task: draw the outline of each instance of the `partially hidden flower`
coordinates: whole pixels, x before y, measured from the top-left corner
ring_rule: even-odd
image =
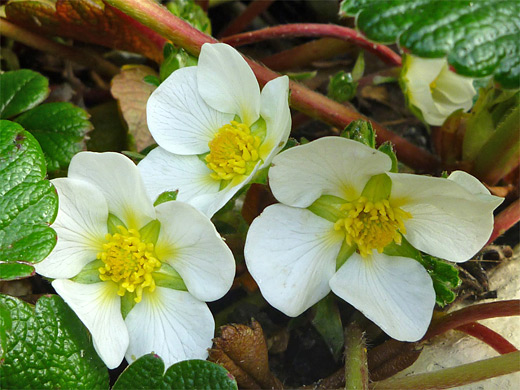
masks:
[[[83,152],[72,157],[67,177],[52,180],[59,197],[59,212],[52,226],[57,234],[57,243],[50,255],[35,267],[39,274],[53,279],[52,285],[56,291],[75,312],[91,333],[95,349],[109,368],[116,368],[125,356],[129,363],[145,354],[154,352],[162,358],[167,366],[181,360],[206,357],[214,334],[214,319],[205,302],[215,300],[223,296],[231,286],[235,270],[235,263],[231,252],[207,217],[186,203],[171,201],[154,206],[145,191],[139,171],[132,161],[120,154]]]
[[[400,79],[403,91],[412,110],[428,124],[436,126],[442,125],[448,116],[459,109],[466,111],[472,107],[476,91],[473,85],[473,79],[459,75],[450,70],[446,58],[430,59],[422,58],[406,54],[403,59],[403,65]]]
[[[355,141],[339,137],[324,137],[308,144],[290,149],[275,157],[269,172],[270,185],[274,195],[280,203],[268,207],[252,223],[246,239],[245,256],[247,266],[268,303],[290,316],[297,316],[323,298],[331,291],[355,307],[392,337],[404,341],[415,341],[423,336],[430,322],[435,302],[435,294],[431,277],[420,263],[407,255],[410,245],[431,255],[455,262],[463,262],[471,258],[489,239],[493,226],[493,210],[502,202],[502,198],[495,197],[474,177],[461,171],[453,172],[448,179],[389,172],[392,163],[387,155]]]
[[[287,76],[279,77],[267,83],[261,92],[254,74],[242,56],[233,48],[225,44],[203,44],[197,66],[182,68],[172,73],[152,94],[147,104],[147,120],[150,131],[159,146],[148,154],[139,164],[149,194],[154,199],[163,192],[179,190],[177,199],[191,204],[210,217],[230,200],[237,191],[249,182],[259,170],[269,165],[272,159],[284,146],[289,136],[291,122],[288,100],[289,83]]]

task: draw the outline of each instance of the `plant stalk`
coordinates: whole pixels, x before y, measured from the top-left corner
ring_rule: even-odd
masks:
[[[391,49],[384,45],[380,45],[369,41],[356,31],[350,28],[331,24],[303,23],[297,23],[295,24],[286,24],[243,33],[224,38],[223,42],[227,43],[234,47],[266,40],[295,37],[327,37],[341,39],[350,42],[374,54],[387,64],[393,66],[401,66],[401,57]]]
[[[516,372],[520,370],[520,351],[516,351],[511,353],[451,368],[444,369],[434,372],[414,375],[396,379],[389,379],[382,381],[373,383],[371,388],[375,390],[392,389],[408,390],[439,389],[445,389],[472,383],[491,378]]]
[[[363,333],[357,324],[351,323],[345,331],[345,390],[368,390],[368,378],[367,355],[366,345]]]
[[[1,18],[2,30],[3,35],[38,50],[62,57],[79,64],[83,65],[104,76],[111,78],[120,72],[119,67],[95,54],[69,46],[58,43],[46,38],[42,35],[31,32],[5,19]]]
[[[476,338],[482,341],[487,344],[500,354],[505,354],[513,352],[518,351],[518,349],[501,335],[489,328],[481,324],[477,323],[470,323],[456,328],[456,330],[463,332]]]
[[[470,306],[450,313],[442,317],[433,323],[428,331],[421,341],[425,341],[430,339],[449,330],[483,319],[509,316],[520,315],[520,300],[514,299],[515,300],[510,300],[486,303]]]
[[[495,217],[494,224],[494,228],[492,233],[486,245],[488,245],[514,225],[520,220],[520,199],[516,199],[513,203],[510,204],[507,208],[502,211]]]
[[[224,37],[241,32],[259,15],[267,9],[275,0],[253,0],[244,11],[227,26],[224,30],[220,32],[220,36]]]

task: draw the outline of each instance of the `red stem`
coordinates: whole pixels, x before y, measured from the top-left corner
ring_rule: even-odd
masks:
[[[230,36],[222,39],[222,41],[236,47],[243,45],[271,39],[276,39],[292,37],[329,37],[336,38],[351,42],[379,57],[385,63],[392,66],[401,66],[401,57],[385,45],[379,45],[369,41],[356,31],[350,28],[329,24],[296,23],[298,24],[289,24],[276,26]]]
[[[195,56],[199,55],[201,47],[204,43],[214,43],[218,41],[194,28],[186,22],[180,19],[152,0],[106,0],[104,1],[118,8],[141,23],[149,27],[175,44],[180,46]],[[370,119],[352,109],[333,101],[318,93],[310,90],[299,84],[291,81],[290,85],[291,93],[291,106],[296,109],[325,122],[342,129],[351,122],[358,119],[366,120]],[[435,172],[439,167],[440,162],[434,155],[412,144],[403,138],[393,133],[374,121],[370,121],[378,135],[378,142],[391,141],[394,145],[400,160],[411,167],[422,171]],[[281,75],[251,60],[245,58],[262,86],[273,79]]]
[[[244,30],[254,19],[268,8],[275,0],[253,0],[244,11],[227,26],[220,34],[221,37],[225,37],[234,34],[236,34]]]
[[[467,307],[448,314],[441,318],[431,325],[429,330],[421,341],[425,341],[445,332],[476,321],[489,318],[503,317],[507,316],[520,315],[520,300],[505,300],[507,301],[493,302],[480,304]]]
[[[334,38],[320,38],[274,54],[261,59],[262,63],[273,70],[278,71],[305,66],[314,61],[323,60],[334,57],[340,54],[356,50],[354,45],[348,42]]]
[[[477,323],[468,323],[470,324],[463,325],[454,329],[461,331],[478,339],[482,341],[487,344],[499,353],[504,354],[512,352],[517,351],[517,348],[502,336],[496,332],[481,324]]]
[[[494,228],[490,238],[486,245],[488,245],[514,225],[520,220],[520,199],[517,199],[505,209],[496,216],[494,222]]]

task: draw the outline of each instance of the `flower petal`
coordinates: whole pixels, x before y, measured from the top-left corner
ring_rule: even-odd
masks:
[[[52,278],[71,278],[78,274],[85,265],[96,259],[97,253],[101,251],[107,231],[108,208],[104,197],[97,187],[85,182],[68,178],[59,178],[51,181],[57,190],[59,201],[59,210],[55,221],[52,225],[58,236],[56,246],[46,259],[34,265],[37,272],[44,276]]]
[[[172,191],[179,190],[177,200],[184,201],[190,203],[197,197],[204,194],[214,194],[218,192],[220,188],[220,181],[215,180],[210,176],[211,170],[196,156],[186,156],[173,154],[158,146],[148,154],[138,165],[149,196],[155,201],[160,194],[166,191]]]
[[[239,115],[243,123],[249,126],[259,118],[260,102],[260,89],[254,73],[241,55],[229,45],[221,43],[213,44],[206,43],[202,47],[197,68],[197,80],[199,93],[208,105],[221,112]]]
[[[472,108],[473,98],[476,93],[476,91],[473,85],[473,79],[459,75],[454,72],[450,71],[447,65],[443,67],[443,68],[436,81],[436,86],[435,90],[444,95],[451,103],[459,108],[462,108],[466,111]]]
[[[128,315],[125,320],[130,337],[130,343],[126,355],[126,360],[130,363],[147,353],[155,353],[163,359],[166,367],[183,360],[192,359],[206,359],[208,355],[207,349],[211,347],[214,334],[214,321],[211,313],[206,304],[192,297],[189,293],[161,287],[157,287],[154,293],[143,294],[143,298],[141,302],[135,305]]]
[[[297,207],[308,207],[322,195],[334,195],[347,200],[352,200],[358,197],[369,179],[374,175],[386,172],[391,168],[390,158],[385,154],[355,141],[340,137],[324,137],[307,144],[289,149],[276,156],[273,160],[273,165],[269,171],[269,182],[274,195],[282,203]]]
[[[409,258],[385,255],[374,252],[372,257],[364,258],[355,252],[330,280],[330,286],[334,293],[361,311],[364,315],[375,323],[392,338],[402,341],[415,341],[420,339],[425,333],[431,320],[435,299],[435,294],[432,281],[426,270],[416,261]]]
[[[152,94],[147,103],[147,121],[149,129],[155,140],[159,145],[170,152],[183,155],[209,153],[208,144],[213,138],[218,129],[232,120],[234,115],[220,112],[207,105],[198,92],[197,83],[197,67],[186,67],[173,72]]]
[[[263,296],[271,305],[289,316],[297,316],[326,296],[330,290],[328,283],[335,271],[335,261],[343,241],[343,235],[335,231],[331,222],[317,216],[308,210],[289,207],[284,205],[276,204],[266,208],[261,215],[254,220],[248,232],[244,251],[247,267],[252,276],[258,284]]]
[[[404,73],[402,77],[407,81],[405,82],[415,85],[419,84],[429,86],[440,74],[447,62],[446,58],[423,58],[406,54],[404,61],[403,68]]]
[[[140,228],[155,218],[155,214],[152,203],[146,193],[142,179],[139,171],[133,162],[122,154],[109,152],[104,153],[80,152],[73,157],[69,166],[68,177],[78,180],[82,180],[95,185],[101,190],[107,202],[109,211],[126,223],[128,228]]]
[[[156,247],[156,253],[161,261],[165,261],[173,267],[182,277],[190,293],[196,298],[203,301],[213,301],[222,297],[231,287],[235,273],[235,262],[232,253],[222,239],[209,219],[199,211],[188,204],[177,201],[160,204],[156,208],[157,218],[161,223],[160,233]]]
[[[237,192],[251,181],[258,171],[261,162],[259,160],[257,164],[248,176],[236,176],[223,188],[219,191],[215,193],[210,193],[202,194],[186,202],[192,205],[197,209],[210,218],[228,202]]]
[[[118,367],[122,361],[129,343],[128,331],[120,311],[121,298],[117,294],[118,286],[111,282],[104,282],[92,284],[82,284],[63,279],[56,279],[51,283],[56,291],[72,309],[91,333],[94,346],[98,354],[110,370]]]
[[[291,118],[288,99],[289,85],[289,78],[286,76],[282,76],[268,82],[264,87],[261,93],[261,115],[266,123],[266,136],[260,148],[260,156],[264,162],[263,167],[268,166],[273,158],[284,146],[289,136],[291,129]]]
[[[388,174],[392,180],[392,191],[390,199],[393,204],[398,205],[404,210],[412,214],[412,218],[404,221],[407,232],[405,236],[412,245],[419,249],[432,255],[456,262],[466,261],[479,251],[489,238],[493,228],[493,210],[501,203],[501,199],[496,197],[490,201],[488,197],[483,200],[481,195],[475,195],[465,189],[453,180],[407,174]]]

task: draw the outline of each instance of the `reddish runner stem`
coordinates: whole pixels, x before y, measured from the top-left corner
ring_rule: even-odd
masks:
[[[154,1],[150,0],[105,0],[105,2],[119,9],[186,50],[197,57],[200,52],[201,46],[205,43],[214,43],[218,41],[194,28],[186,22],[178,18]],[[291,81],[291,106],[315,118],[340,128],[343,128],[352,121],[358,119],[371,120],[358,112],[331,100],[320,94],[310,90],[299,84]],[[379,142],[389,141],[394,144],[399,158],[402,162],[417,170],[433,172],[439,168],[440,161],[433,155],[391,132],[376,122],[371,121],[377,133]],[[262,86],[279,75],[271,70],[251,60],[245,58]]]
[[[334,57],[339,54],[355,50],[355,46],[348,42],[334,38],[324,38],[311,41],[280,52],[261,59],[262,63],[273,70],[277,71],[305,66],[314,61],[321,60],[325,60]]]
[[[379,45],[369,41],[356,31],[350,28],[329,24],[298,23],[296,24],[289,24],[270,27],[259,30],[238,34],[224,38],[222,41],[236,47],[243,45],[271,39],[276,39],[294,37],[328,37],[340,39],[351,42],[364,49],[374,54],[387,64],[393,66],[401,66],[401,57],[385,45]]]
[[[253,0],[244,11],[227,26],[220,34],[221,37],[225,37],[234,34],[236,34],[244,30],[254,19],[268,8],[275,0]]]
[[[465,333],[474,337],[482,341],[487,344],[499,353],[504,354],[512,352],[517,351],[517,348],[502,336],[496,332],[489,328],[481,324],[477,323],[471,323],[455,328],[455,329]]]
[[[520,220],[520,199],[517,199],[505,209],[496,216],[494,222],[494,228],[490,238],[486,245],[488,245],[514,225]]]
[[[520,315],[520,300],[508,300],[504,301],[486,303],[470,306],[450,313],[441,318],[431,325],[429,330],[421,341],[425,341],[433,337],[455,328],[472,323],[479,320],[490,318],[503,317],[507,316]]]

